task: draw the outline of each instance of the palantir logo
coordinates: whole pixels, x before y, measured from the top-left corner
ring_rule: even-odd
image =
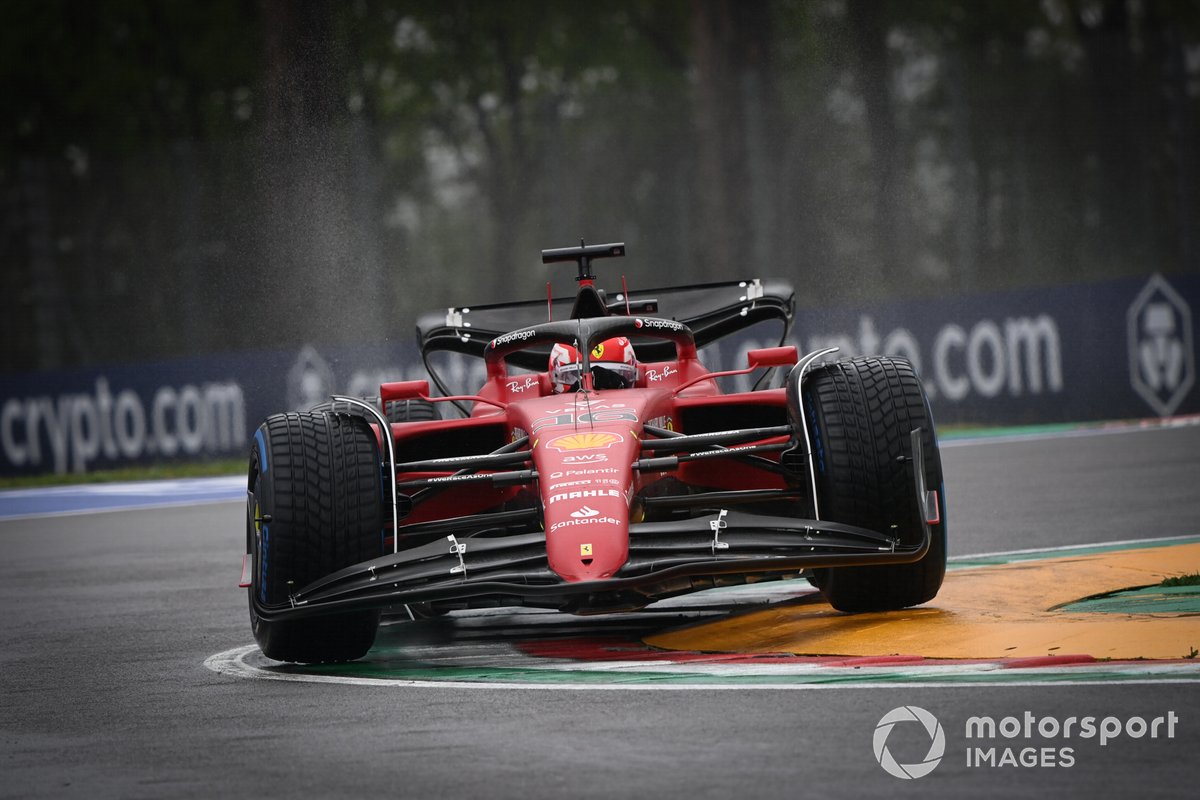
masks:
[[[936,717],[925,709],[915,706],[902,706],[889,711],[879,722],[874,732],[873,749],[877,761],[884,770],[895,777],[903,779],[914,779],[926,776],[939,764],[945,752],[946,743],[943,729]],[[917,723],[920,727],[913,725],[900,725],[901,731],[910,731],[922,730],[930,743],[928,751],[922,761],[909,764],[899,764],[888,749],[887,742],[893,731],[899,723]]]
[[[1154,275],[1131,305],[1127,313],[1127,329],[1131,386],[1161,417],[1173,414],[1191,390],[1195,377],[1195,366],[1191,311],[1186,301],[1159,275]]]

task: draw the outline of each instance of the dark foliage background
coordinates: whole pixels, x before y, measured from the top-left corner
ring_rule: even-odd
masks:
[[[436,2],[221,0],[204,2],[17,0],[3,5],[0,29],[0,370],[14,371],[241,349],[407,338],[419,309],[534,297],[551,276],[561,291],[571,282],[539,264],[538,249],[578,241],[626,241],[631,255],[620,267],[635,285],[685,283],[748,275],[787,276],[801,286],[801,306],[1200,270],[1200,136],[1200,3],[1190,0],[615,0],[601,3],[440,0]]]

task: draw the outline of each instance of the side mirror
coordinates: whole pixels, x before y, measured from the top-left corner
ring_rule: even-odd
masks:
[[[747,353],[748,366],[752,369],[770,367],[792,366],[798,362],[798,352],[796,346],[784,346],[782,347],[768,348],[752,350]]]
[[[781,347],[752,350],[747,353],[748,367],[744,369],[723,371],[701,374],[677,386],[673,390],[676,394],[700,381],[735,375],[744,375],[760,368],[768,368],[795,365],[798,360],[798,353],[796,347],[792,346]]]
[[[392,382],[380,384],[381,403],[385,407],[387,402],[394,401],[428,398],[429,394],[429,386],[427,381],[404,381],[402,382]]]

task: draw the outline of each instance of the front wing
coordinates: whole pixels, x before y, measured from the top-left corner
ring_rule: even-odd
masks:
[[[764,516],[721,509],[755,492],[719,492],[687,498],[690,505],[713,508],[712,516],[660,522],[633,523],[629,528],[629,559],[614,577],[598,581],[566,582],[548,568],[544,532],[470,538],[472,528],[494,530],[499,526],[526,527],[537,520],[537,509],[427,523],[432,534],[440,528],[453,531],[424,544],[344,568],[297,590],[284,605],[264,606],[255,601],[256,613],[268,620],[422,603],[462,603],[472,605],[528,605],[580,612],[633,610],[659,599],[715,586],[796,577],[806,569],[908,563],[923,559],[931,544],[931,524],[937,521],[937,497],[927,489],[920,429],[911,432],[913,488],[921,513],[921,542],[906,545],[882,533],[827,520]]]

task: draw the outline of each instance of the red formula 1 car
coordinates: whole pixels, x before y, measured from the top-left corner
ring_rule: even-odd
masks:
[[[625,254],[623,244],[544,250],[544,262],[574,261],[578,268],[578,294],[569,300],[464,308],[422,318],[417,326],[426,365],[443,396],[433,396],[425,380],[382,384],[378,400],[342,397],[309,412],[271,415],[256,431],[250,456],[245,573],[253,632],[265,656],[282,661],[323,662],[359,659],[371,648],[383,610],[430,614],[471,607],[535,606],[582,614],[635,610],[665,597],[720,586],[807,576],[840,611],[897,609],[931,600],[942,585],[947,553],[940,456],[926,395],[910,364],[898,359],[860,358],[821,363],[832,351],[804,355],[782,344],[791,329],[793,290],[786,283],[754,280],[610,295],[597,288],[592,261]],[[781,325],[781,346],[750,351],[745,369],[711,372],[699,361],[697,348],[762,322]],[[474,396],[452,396],[430,358],[444,350],[484,360],[487,378]],[[717,379],[751,372],[761,377],[754,390],[724,393]]]

